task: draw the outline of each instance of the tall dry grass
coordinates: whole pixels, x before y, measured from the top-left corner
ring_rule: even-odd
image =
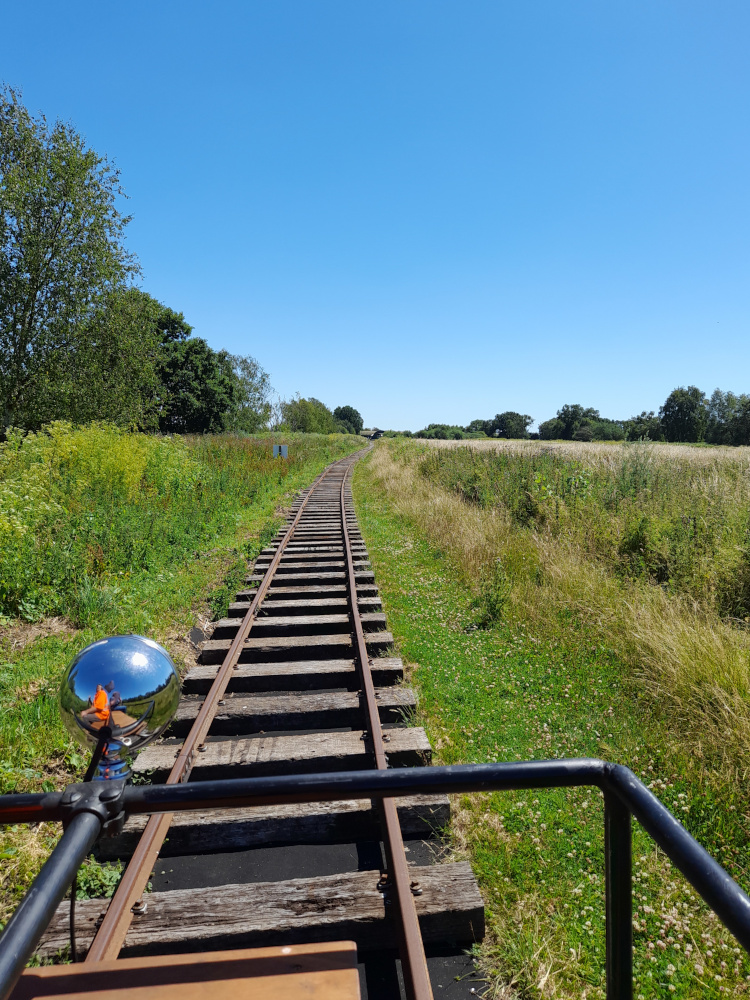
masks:
[[[612,650],[651,697],[654,708],[671,715],[673,738],[683,751],[700,760],[707,769],[728,776],[744,776],[750,753],[750,634],[689,595],[671,592],[646,580],[624,577],[592,556],[575,532],[556,533],[518,524],[505,510],[474,505],[420,473],[420,466],[432,450],[451,443],[433,442],[428,446],[383,443],[370,458],[371,476],[384,490],[396,511],[417,526],[433,545],[445,552],[467,583],[479,593],[483,587],[496,585],[500,566],[505,614],[532,623],[537,634],[565,641],[563,622],[572,618],[584,626],[587,638]],[[708,468],[716,463],[716,449],[666,448],[654,461],[693,461]],[[579,456],[583,447],[587,462],[617,462],[616,445],[562,445]],[[730,453],[726,460],[747,464],[750,449],[720,449]],[[549,446],[545,443],[507,442],[500,446],[519,450]]]
[[[620,464],[624,450],[635,447],[643,447],[643,443],[553,441],[512,439],[434,440],[419,440],[419,445],[427,448],[451,450],[462,447],[483,452],[501,452],[516,455],[552,454],[591,464],[599,464],[614,467]],[[648,447],[654,462],[668,463],[685,462],[695,466],[713,466],[717,463],[729,462],[741,466],[747,471],[750,467],[750,447],[711,446],[661,443]]]

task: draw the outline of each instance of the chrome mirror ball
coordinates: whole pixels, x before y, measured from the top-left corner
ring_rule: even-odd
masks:
[[[128,759],[163,732],[177,710],[180,693],[179,678],[170,656],[162,646],[148,638],[136,635],[124,635],[102,639],[84,648],[74,659],[63,678],[60,689],[60,708],[66,728],[84,747],[104,749],[96,778],[122,778],[130,775]]]

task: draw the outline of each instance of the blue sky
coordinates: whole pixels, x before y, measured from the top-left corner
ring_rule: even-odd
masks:
[[[368,425],[416,429],[433,420],[462,423],[512,408],[546,420],[565,402],[581,402],[615,418],[657,407],[677,384],[749,392],[750,246],[750,7],[745,0],[490,0],[298,0],[109,4],[32,2],[5,6],[0,39],[0,79],[22,90],[29,108],[73,121],[94,148],[117,161],[133,217],[127,240],[143,264],[143,288],[187,318],[210,345],[256,356],[285,398],[296,392],[360,409]]]

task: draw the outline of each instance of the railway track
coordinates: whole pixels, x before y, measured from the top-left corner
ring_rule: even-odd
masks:
[[[119,835],[99,842],[99,859],[128,862],[113,901],[79,901],[75,918],[78,958],[91,964],[120,957],[353,939],[357,943],[363,996],[432,997],[469,996],[469,985],[455,981],[472,970],[464,950],[483,937],[484,907],[468,862],[440,862],[440,833],[449,820],[449,801],[438,795],[379,802],[364,800],[182,813],[175,816],[131,817]],[[422,765],[430,763],[431,749],[424,729],[407,724],[415,703],[414,691],[402,685],[404,664],[396,656],[352,503],[349,477],[357,455],[332,464],[296,501],[286,525],[256,561],[243,589],[202,647],[199,664],[184,676],[180,708],[164,739],[140,753],[134,767],[137,780],[172,782]],[[69,906],[60,905],[38,949],[41,958],[53,958],[69,944]]]

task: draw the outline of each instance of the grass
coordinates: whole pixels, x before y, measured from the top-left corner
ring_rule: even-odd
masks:
[[[575,546],[576,539],[521,524],[500,507],[470,502],[418,468],[435,451],[397,444],[380,446],[354,473],[355,503],[392,630],[419,694],[419,723],[424,725],[440,760],[446,763],[583,756],[601,757],[629,764],[746,889],[750,886],[748,796],[732,770],[738,759],[715,749],[710,731],[696,744],[696,727],[661,699],[648,659],[662,646],[679,646],[691,619],[684,595],[620,573]],[[495,982],[489,995],[513,997],[596,997],[604,995],[603,811],[600,793],[587,789],[461,797],[455,804],[451,838],[455,851],[469,854],[486,900],[489,932],[482,957]],[[645,834],[635,826],[635,997],[716,997],[748,995],[750,961]],[[724,642],[739,642],[722,619],[691,604],[699,636],[721,626],[713,641],[721,657]],[[681,626],[671,634],[672,612]],[[723,709],[703,706],[703,715]],[[681,664],[684,649],[673,654]]]
[[[0,586],[3,613],[0,632],[0,792],[60,788],[84,773],[86,751],[71,742],[58,716],[57,691],[63,670],[82,646],[104,635],[133,632],[150,635],[166,645],[180,670],[192,653],[185,635],[198,620],[223,615],[247,564],[275,532],[282,519],[281,509],[330,462],[360,447],[361,439],[338,435],[288,435],[289,461],[272,460],[270,438],[221,436],[187,439],[128,434],[111,427],[94,425],[79,430],[59,423],[44,432],[0,446]],[[47,855],[60,830],[46,824],[38,828],[14,827],[0,829],[0,921],[6,918]]]

